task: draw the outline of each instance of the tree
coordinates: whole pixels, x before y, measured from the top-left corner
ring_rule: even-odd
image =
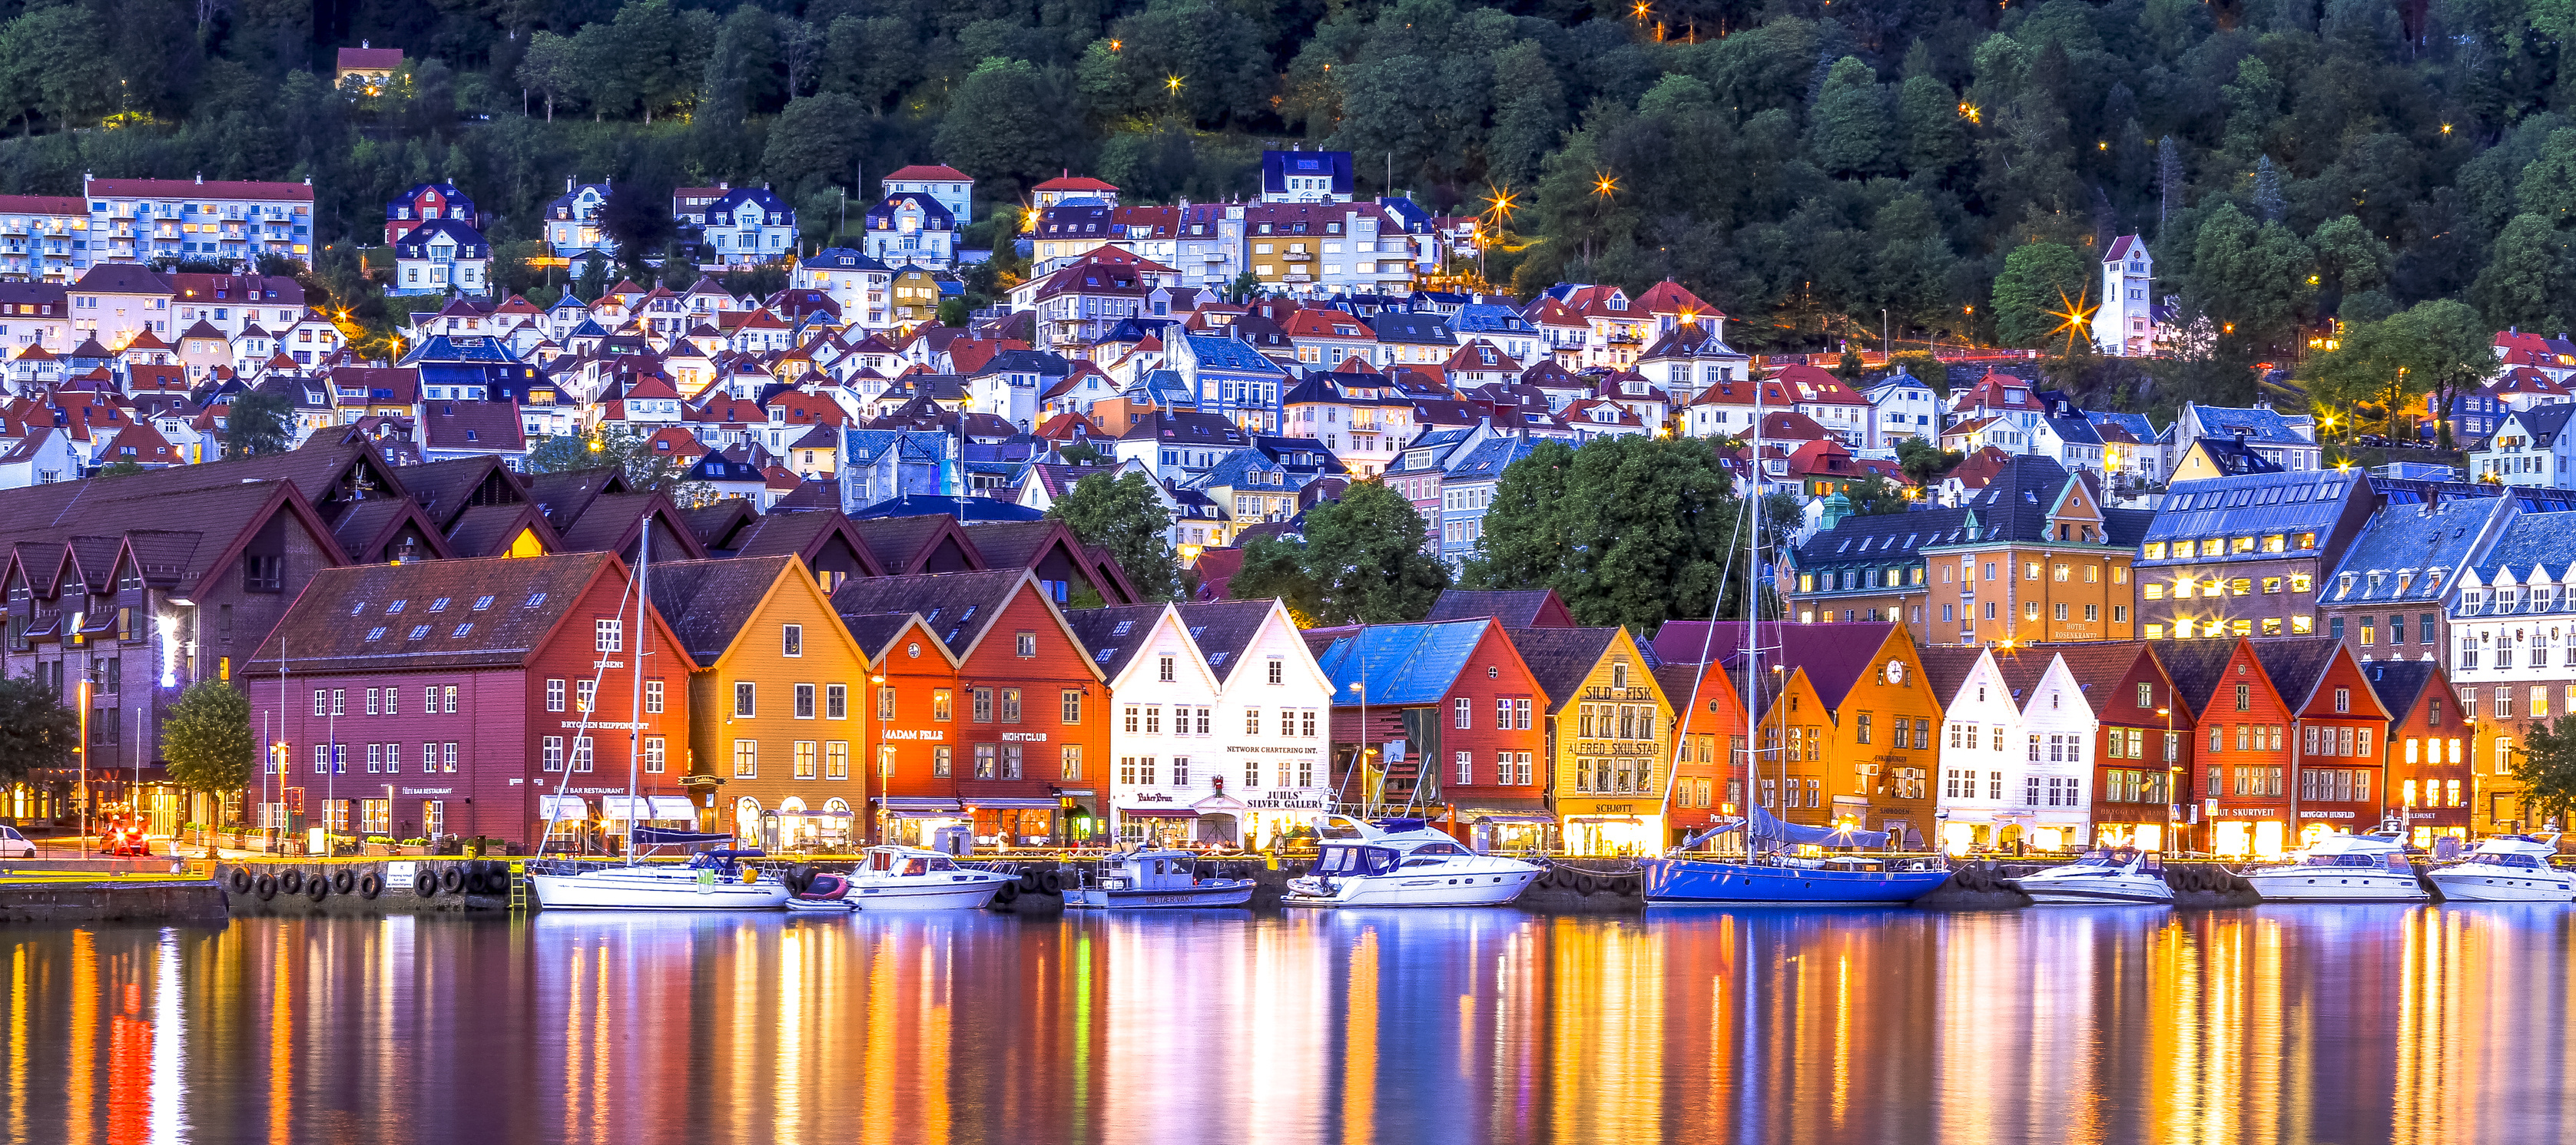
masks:
[[[2571,244],[2569,232],[2554,226],[2541,215],[2526,212],[2515,215],[2493,242],[2486,266],[2480,271],[2469,293],[2491,327],[2554,331],[2567,328],[2565,300],[2576,283],[2576,244]]]
[[[291,443],[292,401],[283,394],[267,391],[251,391],[233,395],[225,419],[223,449],[225,459],[234,459],[284,452]]]
[[[31,676],[0,680],[0,783],[23,783],[33,771],[68,767],[78,744],[79,718],[52,688]]]
[[[945,162],[1011,186],[1012,191],[1043,176],[1062,154],[1063,132],[1037,109],[1065,107],[1065,95],[1027,60],[987,58],[957,84],[935,134],[936,149]]]
[[[802,186],[808,182],[837,183],[845,176],[856,178],[852,162],[863,136],[867,116],[858,101],[850,96],[829,92],[790,101],[772,123],[762,161],[764,171],[782,186]]]
[[[603,423],[583,433],[542,437],[531,447],[524,471],[530,474],[567,473],[616,466],[629,487],[639,492],[663,492],[683,508],[713,501],[714,493],[706,485],[686,479],[692,463],[657,445],[654,434],[623,423]]]
[[[179,787],[219,801],[224,794],[244,788],[249,781],[257,748],[249,723],[250,707],[245,696],[223,680],[203,679],[188,687],[164,719],[162,743],[170,780]]]
[[[1463,578],[1471,587],[1501,589],[1554,588],[1581,624],[1650,626],[1665,619],[1707,617],[1715,603],[1723,568],[1738,564],[1727,585],[1731,601],[1745,588],[1739,558],[1742,506],[1707,442],[1639,437],[1597,438],[1576,449],[1557,442],[1542,443],[1505,469],[1489,505],[1477,551]]]
[[[2252,203],[2258,216],[2267,223],[2278,223],[2287,211],[2279,172],[2267,154],[2258,159],[2255,172]]]
[[[1891,515],[1909,511],[1914,502],[1902,487],[1882,475],[1874,474],[1862,481],[1854,483],[1843,492],[1855,515]]]
[[[1826,76],[1815,108],[1809,137],[1818,166],[1838,175],[1866,175],[1881,171],[1894,132],[1884,94],[1868,64],[1847,55],[1834,62]]]
[[[2042,242],[2019,245],[2008,253],[2003,270],[1995,279],[1991,298],[1997,338],[2008,345],[2037,348],[2059,339],[2064,321],[2055,315],[2088,296],[2093,269],[2088,260],[2069,245]],[[2080,337],[2090,339],[2090,329],[2079,332]]]
[[[2192,244],[2189,295],[2219,328],[2221,345],[2261,349],[2290,340],[2315,293],[2313,256],[2305,244],[2280,223],[2256,223],[2230,204],[2221,204],[2204,218]]]
[[[2524,784],[2524,801],[2541,818],[2566,822],[2571,810],[2576,808],[2576,714],[2567,714],[2545,723],[2535,721],[2525,727],[2517,750],[2520,758],[2514,762],[2513,773]]]
[[[1086,441],[1079,441],[1056,450],[1060,462],[1067,465],[1086,466],[1098,464],[1105,458],[1100,449]]]
[[[1108,552],[1147,601],[1173,600],[1179,589],[1180,571],[1169,537],[1173,521],[1151,482],[1141,471],[1131,470],[1114,476],[1104,473],[1082,477],[1045,515],[1063,521],[1081,543]]]
[[[1917,437],[1901,439],[1894,448],[1901,471],[1919,486],[1925,487],[1965,461],[1965,454],[1958,451],[1944,450],[1931,440]]]
[[[1245,546],[1244,568],[1232,579],[1229,592],[1236,599],[1282,598],[1303,623],[1325,625],[1419,621],[1451,580],[1447,566],[1426,551],[1427,528],[1412,504],[1378,482],[1365,482],[1350,486],[1341,501],[1322,503],[1307,511],[1303,541],[1260,538]]]

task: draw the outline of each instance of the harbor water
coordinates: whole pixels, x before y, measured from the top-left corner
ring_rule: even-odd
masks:
[[[8,1142],[1243,1142],[2160,1142],[2543,1142],[2576,1139],[2575,913],[2564,907],[2308,906],[2216,911],[2098,908],[1981,913],[1708,910],[1613,917],[1478,911],[892,916],[251,918],[219,928],[19,927],[6,931],[8,1090],[0,1130]]]

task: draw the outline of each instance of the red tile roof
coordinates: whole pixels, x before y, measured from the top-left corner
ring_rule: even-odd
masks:
[[[90,179],[84,187],[89,196],[182,199],[277,199],[313,201],[313,188],[308,184],[297,182],[165,180],[160,179]]]

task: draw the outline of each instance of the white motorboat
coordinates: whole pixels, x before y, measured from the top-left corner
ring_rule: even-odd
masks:
[[[629,910],[773,910],[786,904],[790,892],[778,879],[737,864],[738,859],[762,856],[762,851],[717,851],[698,852],[685,866],[641,864],[582,868],[572,865],[530,873],[529,879],[542,909]]]
[[[1334,815],[1328,818],[1318,860],[1309,874],[1291,880],[1281,905],[1301,907],[1385,907],[1496,906],[1510,903],[1532,884],[1543,868],[1520,860],[1473,853],[1419,819],[1387,819],[1372,825]]]
[[[2576,902],[2576,874],[2554,867],[2557,834],[2539,836],[2503,835],[2488,838],[2459,863],[2435,867],[2426,874],[2443,900],[2478,902]]]
[[[1257,884],[1251,879],[1199,878],[1197,872],[1198,855],[1184,850],[1137,850],[1112,856],[1087,875],[1081,885],[1066,888],[1063,897],[1068,908],[1180,908],[1239,907],[1248,904]]]
[[[1013,881],[1012,875],[959,866],[948,853],[901,846],[881,846],[868,849],[865,863],[849,875],[849,899],[863,912],[970,910],[984,908],[1003,886]]]
[[[2073,862],[2005,882],[2027,893],[2036,905],[2171,905],[2174,893],[2164,879],[2158,854],[2123,847],[2088,851]]]
[[[2431,897],[2408,858],[2402,837],[2392,833],[2347,834],[2328,834],[2299,856],[2296,862],[2246,871],[2241,874],[2266,901],[2354,902],[2359,901],[2428,901]]]

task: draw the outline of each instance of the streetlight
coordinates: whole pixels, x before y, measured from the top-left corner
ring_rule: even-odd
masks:
[[[2165,739],[2160,748],[2168,774],[2167,808],[2168,818],[2166,826],[2167,848],[2172,849],[2171,841],[2177,832],[2177,820],[2175,811],[2181,791],[2180,775],[2182,770],[2175,757],[2171,706],[2157,708],[2157,714],[2165,719]]]

